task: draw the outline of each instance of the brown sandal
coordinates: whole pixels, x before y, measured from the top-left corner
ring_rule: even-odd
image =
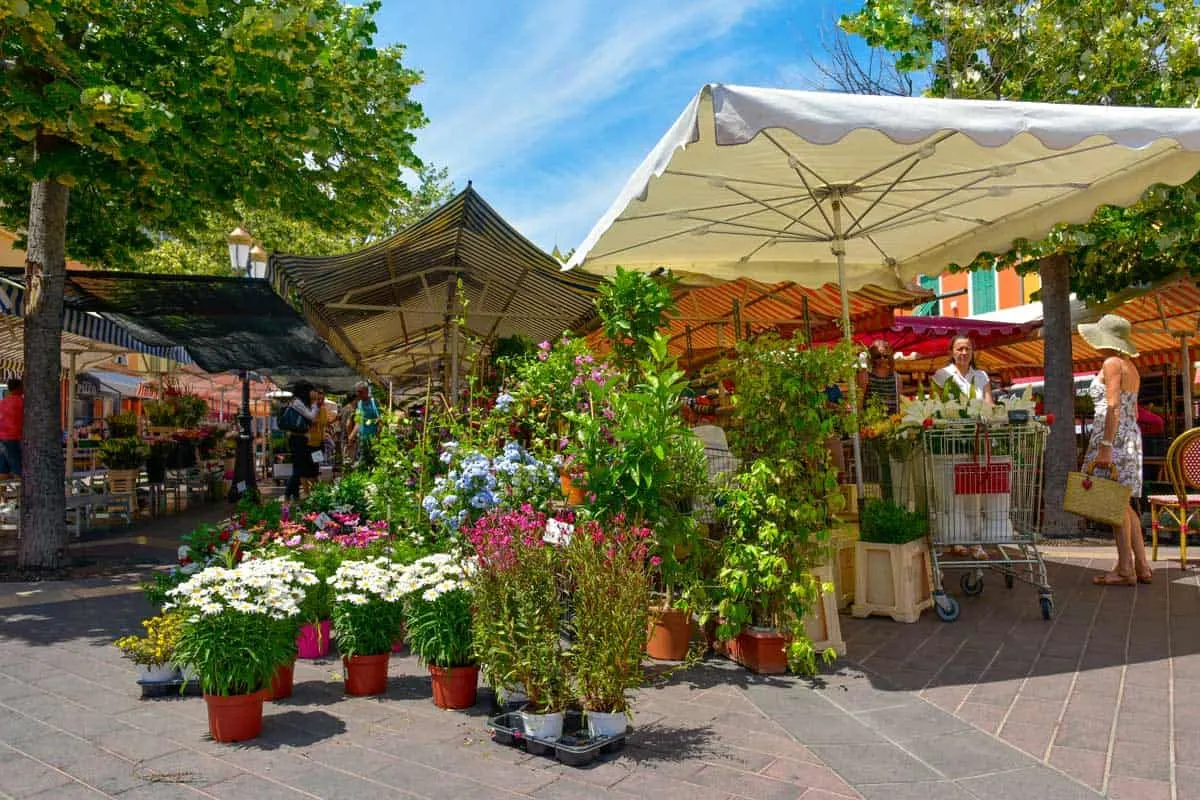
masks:
[[[1114,572],[1110,572],[1093,576],[1092,580],[1093,584],[1103,586],[1133,586],[1137,585],[1138,579],[1134,574],[1124,575]]]
[[[1153,570],[1148,570],[1144,573],[1138,573],[1136,577],[1137,583],[1145,585],[1152,584],[1153,580]]]

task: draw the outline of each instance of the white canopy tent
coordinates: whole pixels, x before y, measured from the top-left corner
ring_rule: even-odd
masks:
[[[971,263],[981,252],[1007,252],[1018,239],[1040,237],[1058,223],[1084,223],[1101,204],[1131,205],[1154,183],[1182,183],[1200,170],[1200,111],[866,96],[714,85],[702,89],[638,168],[567,264],[605,273],[618,266],[647,270],[663,267],[728,279],[742,277],[768,282],[791,281],[810,287],[837,281],[844,293],[869,284],[893,286],[943,272],[948,265]],[[845,336],[851,337],[848,313],[843,313]]]

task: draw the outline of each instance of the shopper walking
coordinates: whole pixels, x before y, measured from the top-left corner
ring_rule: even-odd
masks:
[[[0,401],[0,478],[19,476],[21,472],[21,444],[23,429],[23,408],[24,404],[22,379],[14,378],[7,382],[7,394]]]
[[[315,392],[312,386],[305,382],[298,382],[292,389],[292,399],[282,417],[289,419],[289,426],[285,429],[288,434],[289,449],[292,462],[292,472],[285,489],[285,500],[300,500],[302,484],[318,476],[317,465],[312,459],[308,441],[308,433],[316,417]]]
[[[1084,459],[1084,471],[1091,465],[1102,475],[1111,470],[1116,480],[1131,489],[1132,498],[1141,498],[1143,463],[1142,434],[1137,422],[1140,374],[1131,359],[1139,355],[1132,341],[1130,323],[1118,315],[1105,315],[1096,323],[1078,325],[1078,332],[1086,342],[1106,357],[1099,371],[1087,390],[1094,404],[1095,414],[1090,441]],[[1093,577],[1093,583],[1100,585],[1133,585],[1152,582],[1152,573],[1147,557],[1139,513],[1131,506],[1126,508],[1123,525],[1113,526],[1118,562],[1112,571]]]

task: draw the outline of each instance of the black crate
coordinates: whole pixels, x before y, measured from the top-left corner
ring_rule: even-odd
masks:
[[[582,723],[582,715],[577,712],[566,712],[563,734],[557,741],[544,740],[526,736],[523,721],[518,712],[509,712],[490,718],[487,725],[495,742],[508,746],[523,747],[529,754],[552,756],[568,766],[581,767],[592,763],[603,754],[619,752],[624,746],[627,733],[606,737],[590,737]]]

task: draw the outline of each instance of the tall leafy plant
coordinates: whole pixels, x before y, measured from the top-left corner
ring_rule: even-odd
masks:
[[[669,314],[675,311],[676,305],[672,291],[677,281],[669,273],[653,276],[617,267],[615,276],[601,286],[596,304],[605,335],[611,346],[614,359],[622,367],[631,368],[649,355],[648,343],[657,332],[664,328]]]
[[[817,655],[805,632],[803,620],[818,599],[821,586],[810,572],[827,556],[832,514],[841,508],[842,500],[826,442],[836,430],[839,412],[826,404],[826,387],[852,379],[856,353],[846,347],[798,350],[794,344],[771,334],[740,345],[737,359],[724,366],[735,380],[735,427],[730,442],[745,466],[725,495],[721,513],[729,529],[721,543],[716,608],[722,622],[719,636],[735,637],[745,625],[776,627],[793,637],[787,652],[792,669],[808,673],[816,669]]]
[[[622,514],[633,523],[649,527],[654,532],[652,552],[660,561],[661,587],[668,593],[668,602],[684,601],[701,586],[693,557],[698,525],[685,510],[685,493],[704,479],[703,443],[690,431],[679,410],[686,382],[673,357],[668,354],[666,336],[658,332],[645,341],[646,357],[640,361],[632,385],[617,381],[593,388],[594,395],[588,411],[570,414],[578,434],[569,452],[585,467],[590,509],[600,518],[614,518]]]

